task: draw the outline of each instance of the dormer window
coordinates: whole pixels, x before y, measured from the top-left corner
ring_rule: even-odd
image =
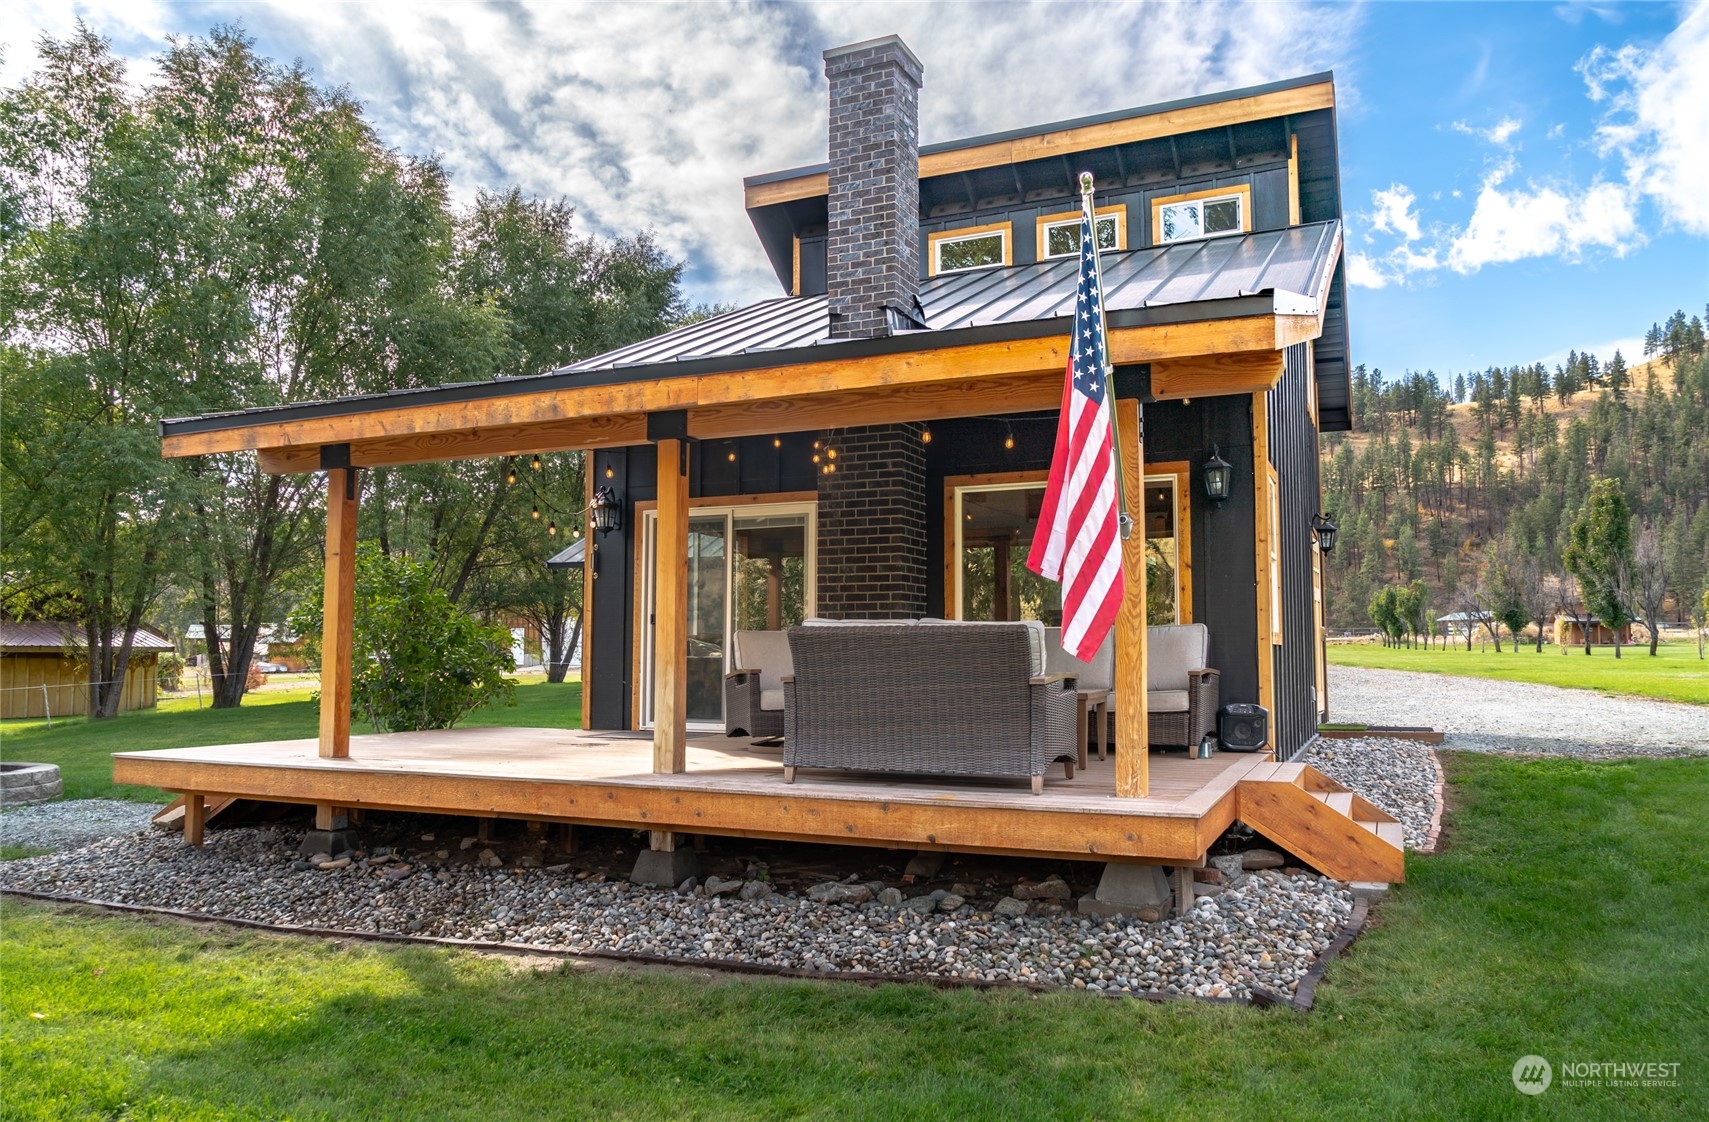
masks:
[[[1153,235],[1155,244],[1162,244],[1243,233],[1249,228],[1250,189],[1243,185],[1238,188],[1197,192],[1153,201]]]
[[[1038,256],[1040,260],[1079,255],[1082,214],[1077,211],[1042,216],[1038,221]],[[1126,206],[1100,207],[1094,219],[1100,251],[1126,249]]]
[[[1009,264],[1012,259],[1011,243],[1012,223],[1004,222],[991,225],[930,234],[929,270],[931,275],[959,272]]]

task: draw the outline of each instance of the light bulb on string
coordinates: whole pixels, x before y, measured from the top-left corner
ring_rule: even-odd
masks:
[[[540,509],[536,503],[531,510],[531,516],[534,520],[538,520],[540,517]]]
[[[831,460],[835,460],[838,454],[836,448],[831,448],[826,451],[826,457]]]
[[[551,536],[556,536],[557,532],[555,521],[548,521],[548,534]]]
[[[515,485],[517,481],[517,473],[515,468],[514,459],[509,464],[506,476],[507,485]]]
[[[821,456],[816,453],[812,457],[812,462],[816,464],[821,463]]]
[[[610,479],[614,477],[614,469],[608,465],[604,471],[604,478]]]
[[[781,438],[774,438],[772,442],[774,449],[781,448]]]
[[[929,427],[925,427],[922,431],[921,436],[922,443],[927,444],[932,442],[933,436]]]
[[[1016,445],[1012,430],[1006,432],[1004,443],[1005,450],[1012,451]]]
[[[535,454],[532,458],[530,466],[532,470],[537,472],[542,470],[542,462],[539,454]]]

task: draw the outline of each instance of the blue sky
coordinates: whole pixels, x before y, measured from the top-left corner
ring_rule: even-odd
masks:
[[[584,230],[609,236],[651,227],[668,250],[686,259],[691,300],[743,302],[775,294],[775,283],[741,207],[741,175],[820,161],[825,148],[822,48],[894,31],[925,61],[922,139],[943,140],[1333,69],[1338,85],[1355,359],[1396,374],[1407,368],[1446,372],[1556,358],[1569,347],[1612,353],[1678,306],[1700,314],[1709,295],[1709,19],[1709,4],[1267,3],[1073,5],[1041,3],[647,5],[535,3],[162,3],[157,0],[26,1],[0,7],[0,83],[13,84],[32,68],[37,35],[65,35],[78,17],[109,38],[142,84],[167,36],[200,34],[216,23],[241,21],[268,55],[301,59],[324,84],[349,86],[387,141],[407,152],[440,154],[462,199],[511,184],[573,202]]]

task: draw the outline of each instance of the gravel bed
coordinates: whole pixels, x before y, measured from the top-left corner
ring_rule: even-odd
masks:
[[[106,799],[83,799],[58,801],[0,811],[0,843],[34,849],[65,850],[80,847],[98,839],[131,833],[147,826],[158,805]]]
[[[94,900],[178,909],[270,923],[508,942],[556,948],[764,964],[790,968],[1026,982],[1118,993],[1152,991],[1207,997],[1248,997],[1254,985],[1289,995],[1352,914],[1353,896],[1346,886],[1314,875],[1266,869],[1239,875],[1215,896],[1200,896],[1188,915],[1150,923],[1084,918],[1050,904],[1060,914],[1007,916],[986,905],[977,908],[943,891],[903,900],[895,885],[826,885],[862,899],[845,903],[821,902],[802,895],[778,895],[761,880],[742,881],[739,894],[717,897],[638,887],[565,867],[497,868],[359,854],[341,868],[321,869],[297,858],[300,832],[269,828],[212,831],[201,850],[154,829],[97,841],[81,850],[0,864],[0,882],[9,887]]]
[[[1321,739],[1295,760],[1310,765],[1401,821],[1407,846],[1414,850],[1426,847],[1436,811],[1434,790],[1436,772],[1431,745],[1413,741],[1383,738]]]
[[[1709,707],[1631,697],[1611,697],[1595,691],[1439,674],[1334,666],[1329,667],[1331,719],[1338,722],[1431,726],[1447,733],[1444,749],[1606,760],[1637,757],[1671,758],[1709,755]],[[1524,653],[1513,657],[1551,657]]]

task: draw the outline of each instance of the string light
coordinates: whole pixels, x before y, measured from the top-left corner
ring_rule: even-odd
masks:
[[[515,485],[517,482],[517,473],[515,467],[514,460],[510,460],[508,468],[506,478],[507,485]]]
[[[555,537],[557,533],[557,528],[554,521],[548,521],[548,534]]]
[[[540,517],[540,511],[539,507],[536,503],[532,508],[531,512],[531,516],[534,520],[538,520]]]
[[[539,454],[535,454],[532,458],[530,466],[532,470],[538,472],[542,470],[542,462]]]
[[[774,449],[781,448],[781,438],[774,438],[772,442]]]
[[[729,462],[735,462],[737,458],[736,452],[731,450],[728,454],[727,458]]]
[[[614,469],[609,464],[604,471],[604,478],[610,479],[614,477]]]
[[[922,429],[921,438],[922,443],[927,444],[931,443],[933,438],[932,433],[929,426]]]
[[[813,444],[813,449],[817,450],[821,448],[822,444],[821,440],[815,440]]]
[[[1015,440],[1011,430],[1006,435],[1004,441],[1004,446],[1005,450],[1013,450],[1015,446]]]
[[[831,448],[826,451],[826,457],[831,460],[835,460],[838,454],[836,448]]]

